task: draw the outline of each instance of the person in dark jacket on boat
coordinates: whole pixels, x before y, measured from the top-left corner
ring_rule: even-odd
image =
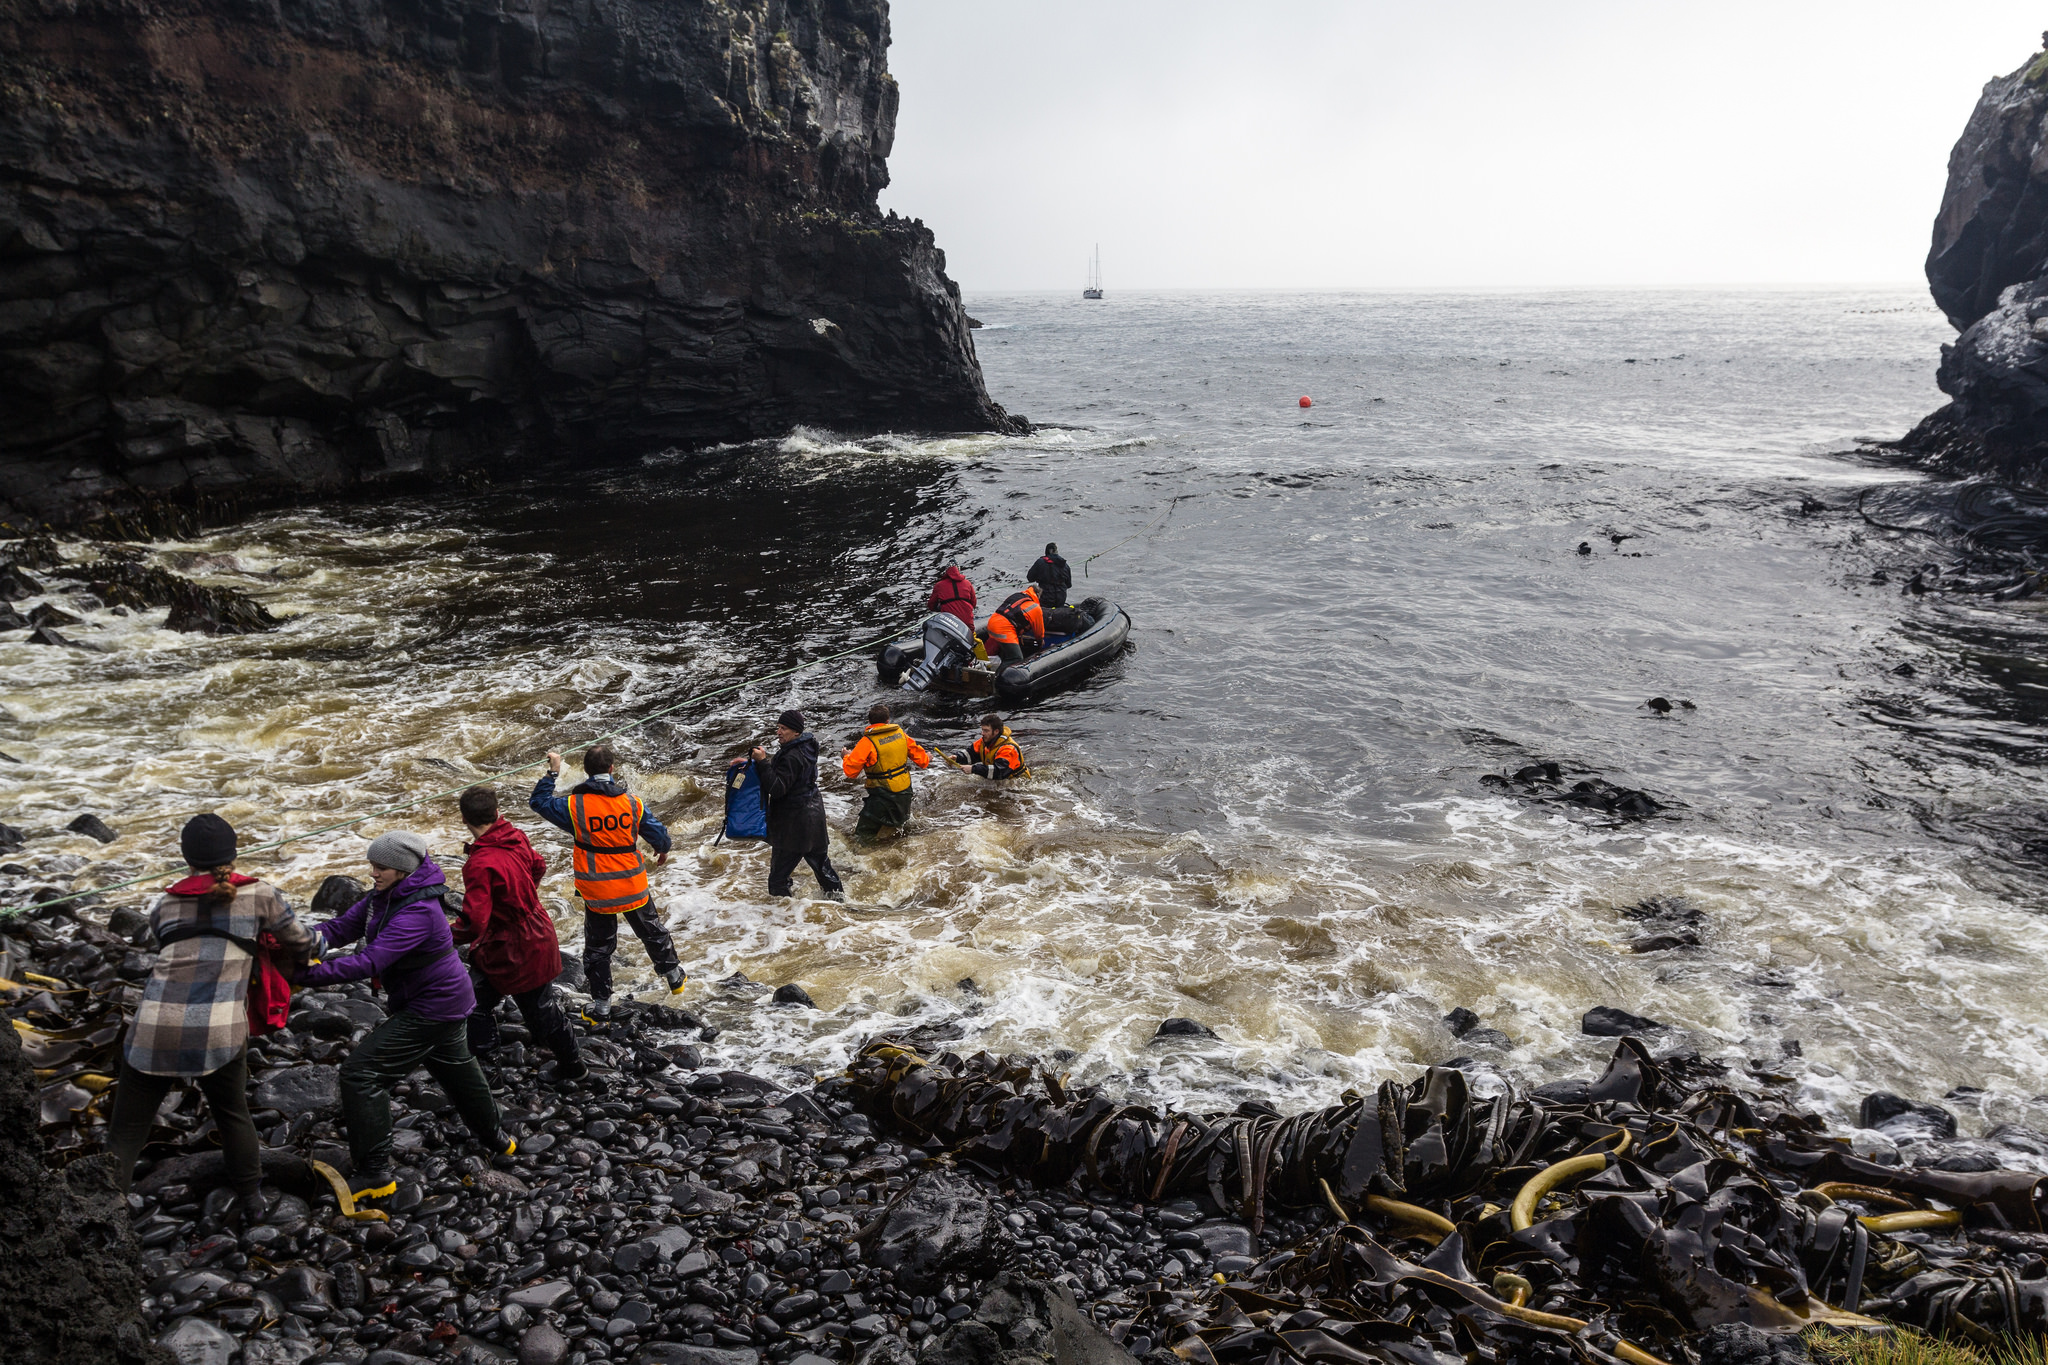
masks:
[[[958,617],[971,633],[975,628],[976,590],[955,563],[948,563],[929,593],[926,611],[944,611]]]
[[[1034,562],[1027,575],[1028,581],[1039,585],[1041,606],[1048,610],[1067,607],[1067,594],[1072,586],[1071,568],[1066,560],[1059,555],[1057,543],[1047,543],[1043,556]]]
[[[362,950],[350,956],[324,958],[296,978],[300,986],[331,985],[366,979],[380,981],[387,996],[387,1017],[359,1042],[339,1069],[342,1109],[354,1166],[349,1187],[357,1201],[387,1197],[398,1191],[391,1167],[391,1088],[422,1065],[438,1082],[475,1137],[494,1155],[510,1155],[517,1146],[504,1130],[488,1081],[467,1045],[467,1025],[476,1003],[468,973],[457,955],[442,900],[446,879],[420,834],[395,832],[379,836],[367,849],[375,889],[343,913],[317,927],[318,936],[330,949],[362,939]]]
[[[759,773],[771,854],[767,891],[771,897],[793,897],[793,873],[799,860],[808,864],[824,894],[837,902],[845,899],[842,882],[829,860],[829,832],[817,779],[818,745],[799,710],[787,710],[777,719],[778,752],[771,758],[764,747],[755,746],[750,755]],[[748,761],[744,758],[734,758],[731,767]]]
[[[470,978],[477,1005],[466,1026],[471,1052],[481,1057],[493,1051],[500,1040],[494,1012],[504,998],[512,998],[536,1042],[550,1050],[558,1061],[552,1079],[570,1083],[588,1076],[574,1032],[553,983],[563,969],[556,928],[539,898],[538,883],[547,865],[520,829],[500,816],[496,791],[474,786],[461,794],[458,808],[471,840],[464,845],[462,909],[452,929],[455,943],[469,945]]]

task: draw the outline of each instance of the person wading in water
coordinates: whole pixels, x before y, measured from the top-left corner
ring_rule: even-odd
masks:
[[[800,711],[788,710],[777,719],[778,752],[771,758],[764,747],[756,746],[750,754],[759,772],[771,853],[767,892],[773,897],[793,896],[792,874],[799,861],[808,863],[822,891],[833,900],[845,900],[843,885],[829,858],[829,832],[817,780],[818,746]],[[729,766],[740,766],[748,759],[735,757]]]
[[[1026,770],[1020,751],[1009,728],[997,713],[991,712],[981,718],[979,736],[971,747],[954,755],[955,762],[978,777],[1000,780],[1023,775]]]
[[[888,706],[876,703],[868,713],[868,727],[841,761],[843,773],[848,779],[865,781],[866,795],[855,829],[856,837],[870,841],[884,829],[900,830],[910,819],[913,793],[909,767],[928,768],[931,756],[901,728],[893,724]]]

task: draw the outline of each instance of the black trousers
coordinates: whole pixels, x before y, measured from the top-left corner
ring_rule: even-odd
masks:
[[[999,642],[994,645],[996,659],[1005,664],[1014,664],[1023,662],[1024,654],[1021,644]]]
[[[772,850],[768,879],[768,892],[773,897],[793,897],[793,873],[799,862],[807,863],[814,874],[821,890],[828,894],[843,893],[843,884],[831,864],[827,850],[822,849],[812,852]]]
[[[390,1106],[392,1088],[422,1065],[440,1086],[479,1142],[491,1142],[500,1126],[500,1113],[481,1068],[468,1049],[465,1020],[428,1020],[402,1010],[377,1025],[359,1042],[339,1068],[342,1109],[356,1177],[388,1169],[393,1125]]]
[[[665,974],[678,968],[679,962],[671,937],[650,903],[623,914],[604,914],[586,911],[583,958],[589,994],[596,1000],[608,1000],[612,994],[611,959],[616,948],[619,920],[624,919],[642,943],[656,972]]]
[[[261,1182],[259,1141],[249,1105],[246,1049],[216,1071],[197,1077],[162,1076],[138,1072],[122,1059],[106,1142],[113,1164],[113,1180],[124,1196],[129,1190],[135,1165],[150,1135],[155,1115],[172,1088],[187,1080],[196,1081],[206,1099],[221,1141],[229,1184],[240,1194],[255,1193]]]
[[[579,1061],[579,1050],[574,1031],[551,982],[533,990],[517,993],[511,996],[536,1042],[547,1048],[565,1068],[573,1069]],[[480,1056],[496,1048],[500,1039],[494,1011],[506,996],[473,967],[470,974],[478,1006],[467,1022],[467,1035],[471,1052]]]

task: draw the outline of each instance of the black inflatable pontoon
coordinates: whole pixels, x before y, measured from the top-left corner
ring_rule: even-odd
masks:
[[[973,660],[970,641],[963,650],[958,639],[965,634],[955,617],[940,612],[928,620],[920,636],[883,646],[877,658],[879,677],[884,684],[970,696],[992,696],[1013,705],[1052,688],[1076,681],[1120,652],[1132,627],[1129,616],[1114,602],[1100,597],[1088,599],[1077,608],[1090,622],[1071,636],[1049,634],[1045,647],[1021,663],[1004,666]],[[924,668],[928,653],[936,656],[937,668]]]

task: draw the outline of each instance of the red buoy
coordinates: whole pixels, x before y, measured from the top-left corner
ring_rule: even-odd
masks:
[[[1310,408],[1313,402],[1309,396],[1304,395],[1299,398],[1299,407],[1304,408]]]

